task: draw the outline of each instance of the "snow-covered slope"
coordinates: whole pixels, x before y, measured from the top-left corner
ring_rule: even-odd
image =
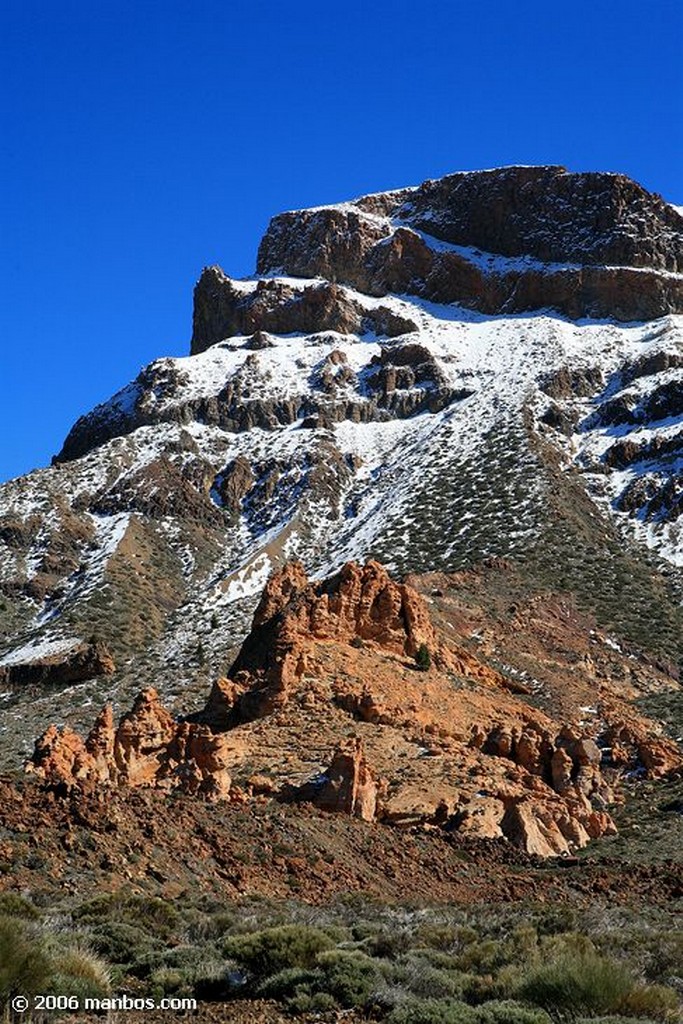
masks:
[[[374,295],[335,282],[268,275],[250,282],[234,282],[212,270],[212,292],[202,294],[204,322],[241,324],[195,355],[153,362],[132,383],[77,424],[60,463],[0,487],[0,657],[15,662],[23,651],[66,648],[95,634],[110,643],[119,666],[116,676],[54,693],[5,693],[5,746],[17,728],[19,746],[38,729],[24,722],[86,715],[105,689],[122,702],[149,677],[179,709],[229,662],[268,574],[286,558],[299,557],[313,574],[324,576],[348,559],[376,557],[397,573],[457,570],[491,556],[523,563],[536,585],[568,588],[626,639],[636,635],[646,604],[662,626],[649,637],[656,653],[675,660],[675,606],[651,560],[661,557],[675,569],[683,563],[683,537],[679,526],[680,420],[683,413],[683,316],[670,315],[645,324],[570,319],[550,310],[492,316],[411,293]]]

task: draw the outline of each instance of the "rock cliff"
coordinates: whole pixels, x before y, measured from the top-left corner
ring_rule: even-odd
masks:
[[[415,294],[436,302],[457,303],[489,313],[510,313],[552,307],[571,317],[610,317],[620,320],[650,319],[683,309],[683,218],[674,208],[621,174],[569,173],[562,167],[509,167],[488,171],[454,174],[412,189],[366,197],[338,206],[283,214],[273,219],[259,249],[258,270],[262,274],[275,272],[342,282],[375,296],[395,292]]]

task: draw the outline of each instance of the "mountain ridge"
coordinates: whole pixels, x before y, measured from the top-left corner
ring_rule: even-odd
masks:
[[[547,585],[560,557],[562,586],[578,593],[608,627],[675,666],[678,659],[678,567],[683,561],[677,532],[678,438],[673,422],[680,408],[680,319],[671,313],[647,323],[573,320],[545,308],[509,315],[489,314],[410,293],[373,295],[335,280],[267,276],[237,283],[215,267],[202,275],[195,291],[195,337],[189,357],[156,360],[130,385],[76,423],[54,465],[0,488],[0,587],[5,605],[0,622],[4,657],[42,642],[70,642],[101,634],[119,666],[105,686],[124,703],[133,697],[133,679],[161,662],[168,666],[163,695],[184,704],[186,689],[199,688],[209,666],[224,671],[247,630],[251,612],[268,575],[291,557],[303,557],[308,571],[324,577],[346,561],[374,556],[395,572],[454,571],[494,555],[522,561],[533,589]],[[412,227],[390,225],[382,218],[409,194],[434,211],[433,190],[449,196],[468,180],[470,190],[549,187],[551,206],[566,183],[605,188],[615,201],[610,224],[631,223],[635,215],[615,202],[633,194],[651,217],[677,218],[659,200],[619,175],[571,176],[557,168],[515,168],[459,176],[361,199],[359,218],[387,236],[407,243],[391,257],[403,281],[407,257],[427,244]],[[460,288],[462,254],[444,244],[443,280]],[[348,234],[352,267],[363,269],[364,228]],[[71,697],[45,697],[52,717],[70,716]],[[535,256],[503,258],[523,263],[514,273],[545,276]],[[5,696],[12,722],[26,705],[20,688]],[[657,610],[650,636],[640,626],[645,607]],[[679,259],[669,237],[655,260]],[[476,266],[470,251],[465,262],[486,280],[502,276]],[[321,251],[301,238],[297,249],[317,260]],[[97,702],[105,681],[84,683]],[[629,268],[639,279],[662,270]],[[226,630],[208,627],[216,617]],[[339,207],[323,207],[335,219]]]

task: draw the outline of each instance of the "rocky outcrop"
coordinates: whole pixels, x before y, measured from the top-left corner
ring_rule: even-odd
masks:
[[[677,743],[661,734],[661,728],[655,722],[638,715],[623,705],[618,705],[604,698],[599,707],[607,724],[599,740],[604,745],[608,763],[620,770],[656,779],[683,773],[683,756]]]
[[[39,688],[59,688],[83,682],[96,677],[112,675],[115,670],[114,660],[106,644],[95,639],[89,642],[81,643],[58,653],[30,660],[13,662],[0,666],[0,686],[13,690]]]
[[[404,200],[399,196],[389,213],[446,242],[510,256],[528,255],[545,262],[566,262],[593,265],[647,266],[666,271],[683,272],[683,217],[657,194],[650,193],[625,175],[599,172],[572,173],[560,166],[512,166],[485,171],[457,173],[422,184]]]
[[[210,465],[197,458],[175,459],[165,455],[150,461],[138,470],[121,476],[112,486],[95,497],[90,506],[92,512],[97,515],[114,515],[120,512],[138,512],[153,520],[173,517],[210,527],[219,527],[222,523],[222,518],[218,510],[209,498],[209,485],[214,475]]]
[[[244,456],[240,455],[229,464],[223,472],[214,481],[213,488],[218,496],[222,505],[229,509],[233,513],[239,512],[243,499],[250,490],[256,481],[250,463]]]
[[[432,356],[419,373],[409,373],[409,366],[390,386],[378,374],[358,375],[347,366],[330,364],[326,358],[314,378],[294,394],[273,394],[272,380],[259,357],[260,348],[250,344],[240,346],[246,357],[215,393],[198,394],[191,387],[188,394],[182,373],[164,365],[169,361],[163,360],[149,367],[124,392],[99,406],[75,423],[54,461],[57,463],[73,461],[114,438],[125,436],[143,427],[163,423],[212,425],[230,433],[242,433],[257,428],[270,431],[299,422],[301,425],[326,427],[345,420],[360,423],[403,419],[420,412],[437,412],[472,392],[448,387],[443,371]],[[117,481],[111,490],[97,495],[93,511],[110,515],[129,501],[143,513],[163,514],[163,506],[175,511],[173,497],[165,493],[148,505],[147,499],[156,493],[153,489],[155,478],[163,485],[163,490],[187,490],[187,483],[199,489],[196,477],[201,460],[168,452],[140,473],[141,481],[133,476]],[[393,317],[393,325],[399,334],[415,325],[386,310],[373,311],[377,316]],[[396,355],[399,359],[402,345],[386,345],[381,361],[389,366]],[[193,496],[188,496],[194,507],[205,518],[206,508],[202,512]],[[180,510],[188,503],[180,497],[177,503]],[[152,488],[152,495],[143,492]]]
[[[604,806],[614,801],[614,793],[601,774],[602,751],[590,736],[571,726],[565,724],[554,737],[548,730],[530,721],[522,728],[499,725],[487,733],[478,728],[473,729],[470,745],[486,754],[509,759],[534,776],[540,777],[558,794],[565,797],[575,795],[597,800]]]
[[[116,728],[111,707],[105,707],[85,740],[68,727],[61,730],[52,725],[36,742],[35,751],[26,769],[57,790],[70,791],[75,788],[86,790],[101,787],[152,787],[168,791],[175,790],[212,799],[223,799],[230,795],[231,780],[227,770],[226,757],[230,746],[226,735],[213,732],[207,725],[175,721],[161,703],[156,691],[150,688],[140,693],[131,711],[124,715]]]
[[[411,587],[394,581],[379,563],[371,561],[364,566],[349,562],[335,575],[324,581],[309,582],[301,565],[292,562],[269,580],[253,620],[252,629],[229,673],[230,678],[246,689],[237,707],[228,712],[245,720],[268,714],[285,701],[292,686],[306,671],[306,649],[310,641],[333,640],[339,642],[368,641],[386,649],[413,657],[422,643],[435,652],[439,647],[423,600]]]
[[[552,307],[571,317],[610,317],[624,321],[651,319],[683,309],[683,279],[672,275],[683,273],[683,218],[669,205],[624,176],[611,174],[570,174],[560,167],[514,167],[451,175],[410,190],[379,197],[366,197],[342,207],[286,213],[273,219],[258,251],[259,273],[280,272],[339,281],[376,296],[394,292],[415,294],[442,303],[459,303],[489,313],[510,313]]]
[[[369,331],[381,336],[395,337],[417,330],[416,323],[383,306],[365,308],[351,298],[345,290],[334,283],[334,278],[299,289],[275,279],[262,280],[251,286],[231,279],[217,265],[204,269],[195,289],[191,354],[196,354],[225,339],[238,335],[253,335],[250,347],[254,349],[264,348],[264,332],[275,334],[303,333],[308,334],[332,331],[344,334],[362,334]]]
[[[153,689],[143,691],[117,725],[110,706],[104,708],[87,737],[51,726],[37,742],[28,770],[58,793],[87,794],[94,790],[153,788],[217,800],[310,803],[322,810],[385,825],[445,830],[463,837],[499,839],[541,858],[566,855],[616,830],[607,809],[615,799],[613,787],[624,768],[657,777],[681,768],[670,742],[618,699],[600,704],[592,730],[561,723],[518,699],[496,668],[449,638],[441,640],[430,618],[427,601],[412,585],[396,582],[378,562],[349,563],[328,580],[310,581],[301,563],[291,562],[270,577],[255,613],[252,628],[227,676],[215,681],[203,710],[178,721],[168,712]],[[424,646],[432,657],[428,670],[419,672],[415,657]],[[311,779],[311,764],[325,763],[329,750],[335,750],[328,767]]]
[[[299,788],[294,795],[294,799],[313,803],[321,809],[333,813],[343,814],[370,822],[375,819],[377,807],[378,785],[366,761],[362,741],[359,737],[341,743],[335,752],[329,767],[321,776]]]

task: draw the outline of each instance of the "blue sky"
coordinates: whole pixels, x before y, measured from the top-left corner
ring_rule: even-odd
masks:
[[[48,463],[75,418],[128,382],[148,360],[188,352],[193,286],[203,266],[215,262],[237,277],[253,272],[258,241],[272,215],[282,210],[335,201],[464,169],[515,163],[561,163],[574,170],[598,169],[623,171],[674,203],[683,204],[682,89],[683,5],[677,0],[577,0],[563,6],[535,0],[456,0],[325,4],[309,2],[97,0],[0,0],[0,298],[0,480]]]

